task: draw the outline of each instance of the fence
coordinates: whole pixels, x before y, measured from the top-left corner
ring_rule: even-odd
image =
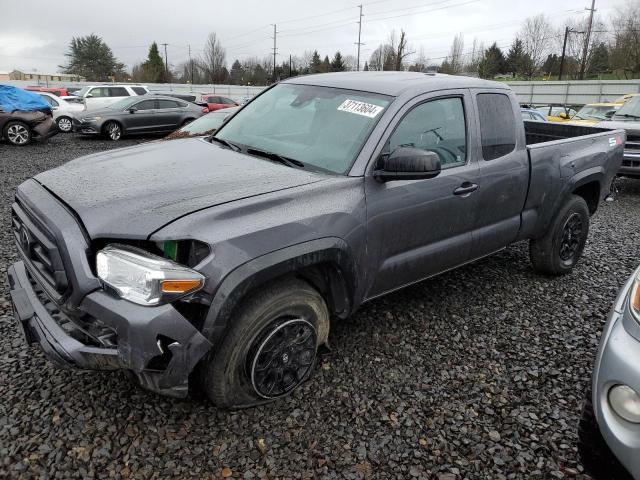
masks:
[[[204,85],[178,84],[145,84],[151,92],[198,93],[213,93],[230,97],[236,99],[246,96],[251,96],[257,94],[265,88],[264,86],[219,85],[208,84]],[[46,82],[48,83],[40,82],[39,86],[54,87],[81,87],[91,85],[100,85],[100,82],[55,82]],[[21,88],[38,85],[36,81],[22,80],[11,80],[1,82]]]
[[[640,80],[634,80],[552,81],[519,81],[507,82],[514,90],[520,103],[533,104],[554,104],[583,105],[589,103],[609,102],[625,94],[634,93],[640,93]]]
[[[514,90],[520,102],[530,104],[557,104],[580,105],[590,103],[611,101],[622,95],[630,93],[640,93],[640,79],[634,80],[570,81],[519,81],[507,82]],[[252,96],[263,90],[265,86],[216,85],[210,84],[202,85],[180,84],[146,84],[151,92],[200,93],[215,93],[237,99],[244,96]],[[47,87],[64,86],[70,86],[81,87],[87,85],[94,85],[99,82],[48,82]],[[33,81],[10,80],[6,83],[21,87],[36,85]]]

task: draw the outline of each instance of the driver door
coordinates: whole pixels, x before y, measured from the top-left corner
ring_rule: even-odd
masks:
[[[367,209],[367,239],[371,275],[367,297],[371,298],[423,279],[462,264],[470,259],[473,226],[477,208],[478,168],[476,147],[469,137],[469,132],[475,129],[473,107],[469,92],[465,90],[456,90],[444,94],[440,92],[420,97],[404,107],[387,129],[378,154],[371,163],[375,163],[398,147],[405,146],[436,152],[443,168],[437,177],[429,179],[380,182],[371,175],[376,165],[369,165],[365,181]]]

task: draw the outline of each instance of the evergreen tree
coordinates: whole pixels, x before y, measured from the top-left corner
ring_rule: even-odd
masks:
[[[320,73],[322,70],[322,62],[316,49],[313,53],[310,65],[310,73]]]
[[[505,61],[504,54],[494,41],[494,44],[485,51],[482,59],[479,64],[478,71],[481,78],[492,79],[498,74],[504,72],[505,68]]]
[[[362,70],[366,71],[369,71],[369,67],[367,62],[365,61],[364,69]]]
[[[527,60],[522,40],[516,38],[510,48],[507,55],[506,62],[507,71],[511,72],[511,73],[514,78],[519,74],[523,72],[524,65]]]
[[[232,84],[241,85],[244,83],[244,70],[241,64],[237,58],[232,65],[231,70],[229,76],[230,76],[230,80]]]
[[[340,52],[338,51],[337,51],[331,63],[331,71],[338,72],[343,71],[345,70],[345,66],[343,58]]]
[[[598,75],[609,71],[609,51],[606,44],[600,43],[594,47],[589,58],[588,75]]]
[[[321,72],[325,73],[331,71],[331,63],[327,54],[322,62],[320,68],[321,68]]]
[[[147,60],[143,64],[144,77],[146,82],[157,83],[166,83],[167,81],[165,67],[164,63],[159,53],[158,47],[155,41],[150,46]]]
[[[84,77],[89,81],[104,81],[121,80],[126,76],[123,63],[118,62],[110,48],[100,37],[94,34],[83,37],[73,37],[69,45],[69,50],[65,55],[69,60],[67,65],[60,65],[64,72]]]

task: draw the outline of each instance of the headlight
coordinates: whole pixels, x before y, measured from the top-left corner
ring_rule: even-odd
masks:
[[[176,299],[199,290],[204,284],[204,276],[195,271],[170,260],[148,253],[143,250],[123,245],[110,245],[97,253],[96,260],[97,276],[107,285],[115,290],[119,296],[134,303],[147,306],[155,305]]]
[[[630,301],[630,309],[634,316],[635,316],[636,320],[640,321],[640,272],[638,272],[635,279],[631,290]]]
[[[98,116],[95,116],[91,117],[86,117],[82,118],[82,121],[85,122],[94,121],[98,121],[102,119],[102,117]]]

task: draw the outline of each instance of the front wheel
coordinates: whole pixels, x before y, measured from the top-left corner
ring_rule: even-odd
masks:
[[[122,136],[122,128],[119,123],[113,121],[109,121],[104,126],[103,130],[107,138],[113,141],[119,141]]]
[[[300,280],[292,279],[274,284],[254,294],[244,302],[231,321],[231,326],[218,348],[205,358],[199,368],[201,386],[208,397],[217,406],[229,408],[245,407],[274,400],[289,394],[307,380],[314,369],[317,349],[321,340],[325,338],[329,322],[329,313],[322,296],[308,284]]]
[[[546,233],[540,238],[530,240],[530,260],[535,270],[541,273],[552,275],[561,275],[569,273],[576,264],[581,256],[587,239],[589,228],[589,212],[586,202],[582,197],[571,195],[565,204],[557,213]]]
[[[68,117],[64,117],[64,116],[58,118],[56,123],[57,123],[58,128],[61,132],[66,133],[71,132],[72,128],[72,120]]]
[[[32,138],[32,134],[30,128],[25,123],[17,121],[10,121],[6,126],[4,130],[4,137],[12,144],[18,146],[22,146],[26,145],[30,143]]]

